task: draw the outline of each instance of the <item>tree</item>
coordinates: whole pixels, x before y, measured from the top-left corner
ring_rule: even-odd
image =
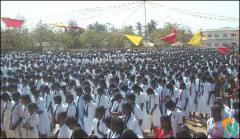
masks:
[[[93,31],[100,32],[107,32],[107,28],[104,24],[100,24],[97,22],[93,23],[95,24],[90,24],[88,27],[88,29],[95,30]]]
[[[133,26],[129,25],[130,26],[124,26],[123,29],[123,33],[131,34],[135,34],[133,30]]]
[[[142,37],[142,24],[139,22],[137,22],[136,25],[137,35],[141,35]]]

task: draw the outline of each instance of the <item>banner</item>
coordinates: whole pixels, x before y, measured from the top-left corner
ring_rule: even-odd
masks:
[[[197,46],[202,47],[201,38],[202,40],[202,34],[200,31],[196,33],[191,39],[188,44],[189,44],[193,46]]]
[[[220,47],[222,48],[217,48],[217,50],[219,53],[220,54],[224,55],[228,54],[229,50],[229,48],[225,47]]]
[[[168,35],[161,37],[160,39],[170,44],[172,44],[176,42],[176,29],[174,29],[171,31],[173,32]]]
[[[23,25],[24,21],[22,20],[13,19],[7,18],[2,18],[2,20],[5,24],[7,27],[21,27]]]
[[[124,34],[124,36],[126,36],[131,42],[137,46],[138,46],[143,38],[144,37],[133,35]]]

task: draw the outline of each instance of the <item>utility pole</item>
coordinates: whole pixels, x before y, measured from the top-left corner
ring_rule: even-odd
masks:
[[[146,0],[144,0],[144,11],[145,17],[144,15],[145,21],[145,46],[147,44],[148,40],[148,33],[147,28],[146,15]]]

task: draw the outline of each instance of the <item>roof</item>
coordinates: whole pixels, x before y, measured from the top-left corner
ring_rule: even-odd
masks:
[[[208,29],[204,30],[204,32],[209,31],[237,31],[238,30],[239,32],[239,28],[235,28],[225,27],[224,28],[214,29]]]

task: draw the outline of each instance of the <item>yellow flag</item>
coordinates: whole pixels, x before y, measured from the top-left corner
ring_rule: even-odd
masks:
[[[143,38],[144,37],[134,35],[130,35],[124,34],[124,36],[126,36],[131,42],[137,46],[138,46]]]
[[[196,33],[191,39],[188,44],[195,46],[197,46],[201,47],[202,45],[201,41],[202,37],[202,33],[200,31]]]

